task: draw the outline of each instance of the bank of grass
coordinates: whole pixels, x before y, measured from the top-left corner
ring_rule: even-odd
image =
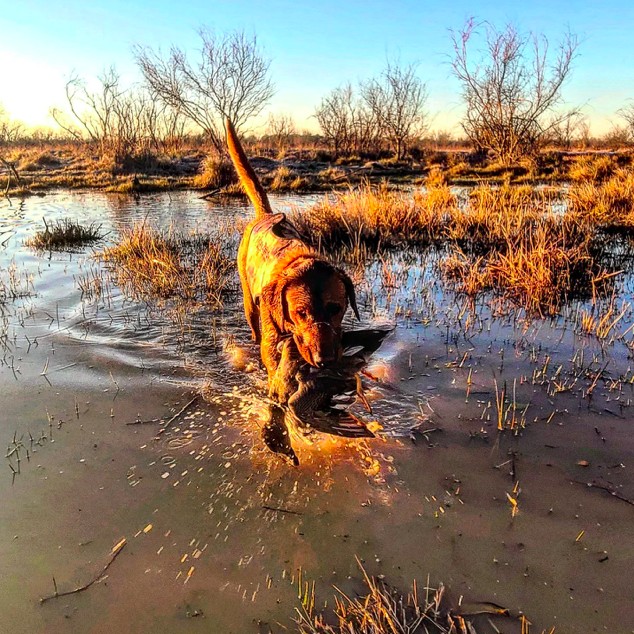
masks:
[[[44,229],[37,231],[34,236],[25,241],[26,245],[37,250],[65,250],[82,247],[88,244],[96,242],[102,239],[103,235],[100,224],[92,223],[86,226],[82,225],[78,222],[67,218],[63,218],[50,224],[44,219]]]
[[[234,264],[235,259],[226,242],[203,235],[185,235],[172,231],[164,231],[148,226],[144,223],[123,231],[118,244],[105,250],[101,257],[109,263],[118,283],[131,295],[142,299],[167,298],[174,297],[179,299],[204,301],[213,308],[221,307],[226,294],[233,290]]]
[[[600,183],[611,175],[616,169],[631,166],[633,154],[627,151],[609,153],[591,152],[579,155],[558,149],[545,151],[533,159],[523,159],[512,165],[505,165],[462,147],[436,150],[431,147],[419,147],[411,158],[399,161],[380,154],[338,156],[314,145],[311,149],[292,148],[287,151],[285,160],[267,158],[257,171],[266,187],[277,192],[322,191],[358,184],[367,178],[376,183],[383,177],[403,184],[417,183],[432,171],[440,171],[450,185],[476,186],[484,182],[499,185],[507,182],[515,184],[562,183]],[[114,148],[104,149],[94,144],[65,140],[11,145],[3,150],[2,158],[17,168],[19,180],[0,170],[0,177],[8,186],[9,195],[22,196],[57,188],[89,188],[131,194],[168,189],[194,188],[204,190],[235,188],[235,176],[228,161],[209,149],[203,140],[192,138],[175,145],[169,144],[159,151],[145,147],[135,151]],[[249,156],[267,154],[261,146],[247,146]],[[134,177],[139,180],[140,187],[131,186]]]
[[[359,187],[330,195],[306,212],[293,214],[293,221],[304,234],[310,237],[314,244],[329,249],[345,246],[351,247],[365,245],[376,248],[397,246],[415,243],[428,243],[441,238],[447,215],[456,204],[455,198],[447,186],[441,186],[411,194],[391,188],[386,181],[377,186],[366,182]]]

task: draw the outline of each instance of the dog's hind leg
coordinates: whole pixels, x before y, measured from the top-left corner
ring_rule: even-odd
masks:
[[[253,341],[260,345],[261,339],[260,311],[252,296],[250,287],[248,282],[247,265],[247,260],[248,240],[250,236],[250,230],[240,245],[238,253],[238,269],[243,295],[243,302],[246,319],[251,329]]]

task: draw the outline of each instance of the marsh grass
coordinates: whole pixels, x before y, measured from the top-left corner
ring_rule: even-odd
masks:
[[[420,593],[415,582],[407,595],[402,594],[382,580],[368,575],[362,567],[366,593],[352,598],[335,587],[334,608],[331,613],[317,612],[315,606],[314,585],[307,584],[300,589],[301,607],[297,610],[298,614],[296,620],[300,634],[378,634],[455,633],[464,632],[470,634],[475,634],[476,630],[472,624],[459,615],[452,615],[445,604],[445,590],[442,584],[436,589],[427,587]]]
[[[286,166],[282,165],[276,169],[270,182],[266,188],[273,192],[292,191],[299,191],[309,189],[311,188],[311,181],[308,179],[300,175],[295,171]]]
[[[583,155],[573,160],[568,169],[568,177],[572,182],[577,183],[587,182],[598,183],[602,182],[611,177],[615,172],[618,166],[615,158],[608,155]]]
[[[37,250],[66,250],[84,246],[90,243],[96,242],[102,239],[101,225],[93,223],[87,226],[83,226],[79,223],[67,218],[63,218],[49,225],[44,218],[43,221],[45,226],[44,230],[37,231],[33,237],[25,241],[26,245]]]
[[[142,223],[124,231],[119,243],[103,252],[102,258],[111,264],[118,283],[134,296],[144,299],[175,297],[179,299],[204,301],[213,308],[221,308],[225,295],[233,289],[234,267],[234,258],[226,242],[203,235],[184,235],[171,231],[159,231]]]
[[[443,254],[439,264],[442,275],[460,292],[471,296],[490,291],[497,293],[507,302],[524,307],[530,314],[555,314],[568,299],[593,298],[614,286],[610,262],[611,244],[598,222],[596,213],[581,212],[577,207],[561,212],[561,192],[527,186],[502,185],[498,187],[482,185],[472,190],[464,201],[460,201],[438,172],[431,171],[425,187],[412,193],[391,189],[385,182],[378,187],[367,183],[360,187],[329,196],[307,212],[296,213],[293,220],[304,234],[311,237],[315,245],[330,253],[340,251],[359,256],[387,249],[438,246]],[[628,200],[628,189],[620,190],[607,179],[602,187],[613,187],[609,191],[611,209],[621,210],[621,223],[632,213],[627,203],[616,204],[616,190],[621,191],[619,200]],[[634,179],[632,179],[632,195],[634,200]]]
[[[454,200],[447,188],[439,188],[419,194],[414,198],[408,193],[391,189],[385,181],[376,187],[367,182],[359,187],[330,195],[307,212],[294,214],[293,221],[304,235],[310,236],[313,243],[329,249],[345,246],[365,245],[377,249],[381,247],[395,247],[407,244],[428,242],[437,238],[442,226],[446,206]]]
[[[235,172],[231,163],[221,157],[213,155],[209,155],[203,160],[200,173],[195,176],[193,182],[194,187],[206,190],[220,189],[234,184],[238,181]]]
[[[568,195],[570,211],[592,225],[597,225],[603,228],[630,232],[634,230],[634,167],[616,169],[611,175],[600,182],[583,182],[572,187]]]

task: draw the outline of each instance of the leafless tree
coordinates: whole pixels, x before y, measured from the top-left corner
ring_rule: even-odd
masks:
[[[148,48],[135,47],[136,61],[147,83],[162,102],[168,106],[177,110],[202,129],[219,152],[224,149],[223,118],[229,116],[238,131],[249,118],[259,114],[273,94],[273,87],[269,77],[269,60],[261,53],[255,36],[250,37],[239,31],[219,35],[201,29],[202,50],[198,61],[193,65],[181,49],[172,46],[169,56],[165,56]]]
[[[544,36],[520,34],[514,26],[508,25],[501,31],[486,23],[478,25],[470,18],[461,31],[452,31],[453,53],[452,64],[453,72],[462,85],[466,111],[462,125],[466,133],[477,149],[489,151],[502,163],[509,164],[522,156],[535,154],[550,132],[577,111],[555,113],[561,102],[562,85],[569,75],[578,46],[578,39],[569,32],[559,45],[554,56],[549,54],[549,42]],[[485,49],[472,58],[476,41],[482,35]]]
[[[75,139],[79,140],[87,137],[91,141],[100,145],[104,150],[112,134],[112,127],[115,116],[114,107],[122,92],[120,85],[120,78],[115,68],[111,67],[99,76],[98,80],[99,86],[97,90],[90,90],[83,79],[74,74],[66,83],[65,92],[68,107],[71,115],[70,120],[62,109],[56,108],[51,109],[51,114],[58,125]]]
[[[0,106],[0,146],[12,143],[16,141],[22,132],[23,126],[20,122],[12,121],[5,113],[4,109]]]
[[[557,124],[553,126],[549,135],[549,139],[556,147],[567,150],[570,150],[575,142],[584,143],[584,136],[586,129],[587,122],[585,116],[580,112],[576,112],[568,116],[558,120]]]
[[[67,109],[55,108],[51,110],[52,117],[64,131],[76,140],[87,140],[96,145],[103,154],[109,154],[117,163],[127,158],[147,156],[153,150],[161,152],[167,149],[166,142],[172,146],[176,137],[183,138],[184,120],[180,112],[163,104],[142,87],[134,86],[123,89],[118,71],[111,67],[99,76],[94,88],[88,86],[84,80],[74,74],[65,86]]]
[[[373,114],[379,126],[380,133],[399,160],[406,154],[408,144],[415,138],[420,136],[425,131],[425,105],[427,98],[426,86],[416,74],[416,65],[401,66],[397,64],[389,63],[380,77],[369,80],[361,85],[361,94],[368,108]]]
[[[617,114],[624,120],[627,130],[629,137],[629,142],[634,142],[634,101],[630,101],[627,105],[617,111]]]
[[[348,84],[334,89],[324,97],[314,113],[322,132],[327,141],[332,145],[335,155],[350,152],[352,147],[355,100],[352,85]]]
[[[365,152],[376,149],[379,141],[379,132],[378,123],[373,113],[357,95],[351,84],[348,83],[333,90],[323,98],[316,110],[315,115],[325,138],[332,145],[335,155]]]
[[[265,135],[278,151],[282,151],[287,148],[290,144],[292,136],[296,133],[295,125],[292,116],[284,113],[276,115],[271,113],[268,118],[267,129]]]

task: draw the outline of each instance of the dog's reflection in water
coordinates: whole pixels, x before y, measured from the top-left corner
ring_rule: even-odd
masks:
[[[286,457],[298,466],[299,461],[291,443],[291,429],[301,434],[309,434],[315,431],[350,438],[365,438],[374,437],[373,433],[361,419],[349,411],[348,407],[358,399],[371,411],[363,392],[363,387],[360,373],[391,330],[387,329],[369,329],[344,332],[342,336],[343,356],[339,362],[329,368],[316,368],[306,363],[298,351],[291,336],[280,342],[280,362],[275,379],[277,383],[271,391],[279,396],[279,402],[271,402],[268,407],[267,418],[262,431],[262,438],[269,449]]]

